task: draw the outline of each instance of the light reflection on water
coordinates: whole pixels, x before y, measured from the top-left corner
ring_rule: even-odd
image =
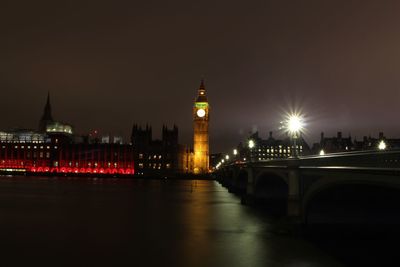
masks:
[[[110,266],[126,265],[134,266],[341,266],[313,245],[299,238],[278,233],[276,222],[254,209],[241,205],[240,200],[214,181],[204,181],[136,180],[64,178],[58,179],[17,177],[13,178],[0,177],[0,233],[2,261],[17,265],[34,265],[38,262],[42,265],[55,266],[65,265]]]

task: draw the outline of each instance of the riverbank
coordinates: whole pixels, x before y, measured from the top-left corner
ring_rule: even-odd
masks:
[[[99,178],[106,179],[110,178],[127,179],[139,179],[160,180],[164,179],[183,180],[214,180],[214,177],[210,174],[203,174],[199,175],[187,173],[186,174],[174,173],[167,173],[169,174],[161,173],[154,173],[145,175],[141,174],[128,175],[115,173],[116,174],[100,173],[79,173],[69,172],[63,173],[41,172],[28,172],[21,170],[16,170],[6,171],[2,170],[0,173],[1,176],[15,176],[38,177],[52,177],[59,178],[66,177],[89,178]]]

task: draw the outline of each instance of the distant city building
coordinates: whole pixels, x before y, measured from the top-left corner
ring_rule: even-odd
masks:
[[[53,119],[51,106],[50,99],[50,93],[48,93],[46,102],[43,113],[39,122],[39,129],[38,129],[41,134],[45,133],[51,138],[52,142],[57,143],[72,143],[74,140],[74,134],[73,127],[69,124],[60,122]]]
[[[202,79],[200,86],[198,90],[197,98],[195,100],[193,108],[193,116],[194,142],[193,146],[194,160],[194,165],[193,172],[196,174],[203,174],[209,172],[209,111],[210,109],[205,90],[204,82]]]
[[[258,132],[256,132],[247,139],[244,144],[240,143],[237,148],[237,155],[233,155],[233,159],[239,161],[258,161],[278,159],[286,158],[290,157],[294,155],[294,143],[292,139],[288,136],[283,139],[275,139],[270,131],[267,139],[263,139],[260,137]],[[306,155],[310,154],[310,148],[304,139],[301,135],[296,141],[296,145],[298,152],[299,156]]]
[[[123,144],[123,138],[120,136],[115,136],[105,135],[107,136],[102,136],[101,139],[101,143],[104,144]]]
[[[400,148],[400,139],[390,138],[386,138],[383,132],[379,132],[378,138],[364,136],[362,140],[352,139],[350,135],[346,138],[342,137],[342,133],[338,132],[336,137],[332,137],[326,138],[322,131],[320,142],[314,144],[312,150],[313,154],[320,154],[335,153],[353,151],[373,150],[384,149],[393,149]]]
[[[5,143],[42,143],[46,142],[49,137],[45,134],[43,133],[39,133],[32,130],[26,129],[15,129],[17,130],[5,131],[0,132],[0,142]]]
[[[162,127],[162,140],[153,140],[152,135],[152,127],[148,125],[142,128],[140,125],[134,124],[132,129],[131,140],[134,150],[134,155],[135,169],[137,170],[137,174],[149,175],[156,174],[163,174],[184,173],[189,172],[192,164],[190,156],[190,152],[185,146],[178,143],[178,128],[174,125],[172,129],[168,129],[167,125]]]
[[[0,172],[21,172],[31,174],[36,173],[40,174],[59,175],[109,175],[113,176],[130,175],[134,174],[133,148],[132,145],[122,145],[119,138],[114,138],[114,144],[89,143],[89,138],[78,137],[74,135],[72,127],[68,124],[58,122],[53,120],[51,112],[50,96],[48,94],[44,112],[39,123],[39,131],[25,130],[24,129],[0,132]]]
[[[133,158],[133,149],[131,145],[101,144],[65,144],[60,146],[50,142],[45,143],[0,143],[0,171],[18,171],[32,173],[45,173],[57,175],[90,175],[94,174],[103,175],[131,175],[134,173]]]
[[[313,154],[335,153],[355,150],[354,144],[352,140],[350,134],[347,138],[342,136],[342,132],[337,132],[337,136],[331,137],[325,137],[324,132],[321,132],[321,135],[320,142],[314,144],[312,150]]]

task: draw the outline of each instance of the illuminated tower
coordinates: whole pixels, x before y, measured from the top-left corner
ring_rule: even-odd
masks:
[[[193,170],[195,174],[200,174],[209,172],[209,106],[204,85],[203,79],[199,88],[197,97],[194,103],[193,111],[194,143],[194,163]]]
[[[47,101],[44,110],[43,114],[39,123],[39,131],[44,132],[46,132],[47,123],[48,124],[53,122],[53,120],[51,112],[50,98],[50,94],[48,92]]]

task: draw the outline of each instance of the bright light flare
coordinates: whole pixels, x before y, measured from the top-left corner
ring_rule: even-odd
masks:
[[[303,118],[300,115],[296,114],[292,114],[291,116],[290,114],[286,122],[286,127],[289,132],[290,133],[295,134],[301,132],[304,126]]]
[[[322,148],[319,153],[320,156],[324,156],[325,154],[325,152]]]
[[[236,155],[238,154],[238,150],[236,149],[233,150],[233,155],[237,156]]]
[[[249,140],[248,143],[248,147],[251,149],[255,147],[255,143],[254,140]]]
[[[227,160],[229,160],[230,157],[228,156],[230,155],[226,155],[225,158]]]
[[[380,150],[384,150],[388,147],[387,146],[384,140],[382,140],[379,142],[378,149]]]

